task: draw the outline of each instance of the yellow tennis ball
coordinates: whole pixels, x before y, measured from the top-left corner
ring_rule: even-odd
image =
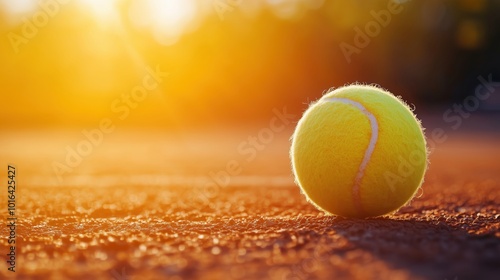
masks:
[[[420,122],[404,102],[390,93],[378,87],[363,85],[350,85],[330,91],[308,108],[298,123],[292,139],[291,154],[292,165],[296,181],[307,197],[316,207],[329,213],[347,217],[355,217],[360,218],[378,216],[393,212],[408,202],[414,195],[422,183],[427,166],[427,151],[425,139]]]

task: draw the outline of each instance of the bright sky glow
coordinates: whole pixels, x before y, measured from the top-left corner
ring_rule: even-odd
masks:
[[[21,21],[21,17],[27,14],[32,13],[37,9],[37,0],[0,0],[0,8],[7,12],[8,20],[10,23],[15,24]]]
[[[159,43],[167,45],[175,43],[179,38],[189,27],[192,24],[197,12],[197,8],[195,2],[192,0],[136,0],[132,5],[130,12],[130,19],[136,27],[145,27],[149,28],[155,38]]]
[[[112,19],[116,13],[115,2],[114,0],[78,0],[81,5],[89,9],[90,12],[101,20]]]

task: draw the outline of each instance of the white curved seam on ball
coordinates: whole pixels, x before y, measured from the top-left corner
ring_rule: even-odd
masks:
[[[334,102],[338,102],[350,105],[358,109],[369,119],[370,123],[371,131],[372,131],[370,141],[358,170],[355,178],[355,182],[352,189],[354,197],[354,202],[357,207],[359,211],[362,211],[362,205],[360,199],[360,189],[361,179],[363,178],[365,170],[373,152],[378,138],[378,131],[379,133],[378,123],[374,115],[365,108],[361,103],[351,100],[347,98],[341,98],[331,97],[324,100],[325,101]]]

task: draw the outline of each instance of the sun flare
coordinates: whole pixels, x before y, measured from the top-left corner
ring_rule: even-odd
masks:
[[[130,18],[134,25],[139,28],[148,28],[156,40],[158,42],[165,45],[170,45],[176,42],[182,34],[184,34],[190,27],[196,15],[197,11],[196,3],[192,0],[137,0],[133,2],[130,11]]]
[[[113,17],[116,13],[115,0],[79,0],[79,4],[80,4],[89,10],[93,15],[101,20],[112,19]]]

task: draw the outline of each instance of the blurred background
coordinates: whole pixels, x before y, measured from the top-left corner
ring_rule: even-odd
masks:
[[[252,160],[256,173],[277,169],[276,174],[285,174],[289,180],[288,140],[296,122],[309,103],[317,99],[328,89],[355,82],[378,84],[413,104],[429,132],[435,126],[447,132],[459,129],[472,113],[477,120],[471,128],[482,127],[494,132],[500,131],[500,16],[500,1],[492,0],[380,0],[376,1],[350,0],[77,0],[0,0],[0,120],[2,154],[9,160],[31,162],[31,172],[57,173],[57,162],[70,167],[65,174],[110,173],[111,166],[122,165],[120,172],[148,173],[153,168],[173,175],[190,168],[190,174],[206,174],[211,170],[224,170],[228,161],[235,158],[239,163]],[[67,164],[68,148],[76,150],[80,142],[86,139],[81,130],[98,129],[103,119],[109,120],[114,128],[107,141],[74,167]],[[282,141],[272,142],[263,135],[273,119],[284,115],[294,116],[282,122],[287,132],[273,130],[271,136]],[[271,168],[266,160],[277,156],[285,159]],[[268,157],[256,157],[262,149]],[[194,162],[205,162],[205,167],[195,166]],[[261,142],[252,144],[253,135]],[[461,113],[454,105],[465,107]]]

